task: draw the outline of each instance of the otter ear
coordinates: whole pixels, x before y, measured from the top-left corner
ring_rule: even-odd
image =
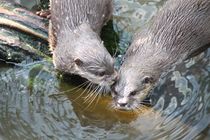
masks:
[[[84,63],[83,62],[81,59],[77,58],[75,59],[74,60],[75,64],[79,66],[80,66]]]
[[[144,77],[143,82],[145,84],[153,83],[154,82],[154,78],[149,76],[145,76],[147,77]]]

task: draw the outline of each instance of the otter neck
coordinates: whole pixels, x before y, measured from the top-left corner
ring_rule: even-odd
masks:
[[[92,28],[90,24],[86,23],[83,23],[79,25],[75,28],[72,28],[72,27],[65,25],[67,26],[63,26],[59,31],[57,31],[58,36],[57,34],[58,40],[62,41],[63,40],[67,40],[67,39],[71,42],[65,42],[65,41],[62,43],[70,43],[74,40],[77,39],[82,36],[83,37],[85,38],[85,35],[89,37],[94,34],[94,37],[96,33],[98,36],[98,32],[95,32]],[[59,38],[60,37],[62,38]]]
[[[168,43],[163,40],[159,42],[156,41],[156,36],[151,35],[151,33],[147,33],[150,35],[145,35],[145,34],[139,39],[138,40],[134,40],[133,44],[131,45],[131,49],[129,50],[127,55],[129,55],[130,51],[133,51],[128,58],[133,60],[125,60],[129,63],[130,62],[136,61],[135,65],[139,65],[139,67],[149,71],[153,70],[163,72],[162,70],[165,70],[170,68],[174,65],[180,62],[184,59],[189,55],[188,51],[181,51],[176,49],[176,44],[171,44],[169,40]],[[133,65],[131,64],[126,64],[129,65]],[[134,49],[136,48],[137,50]]]

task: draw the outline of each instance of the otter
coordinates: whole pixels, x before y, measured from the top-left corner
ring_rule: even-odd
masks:
[[[164,5],[153,18],[151,24],[147,25],[145,29],[135,35],[132,42],[130,46],[126,52],[124,61],[119,71],[119,78],[116,83],[112,88],[112,94],[114,102],[115,107],[119,109],[128,110],[133,110],[138,109],[143,101],[152,90],[158,82],[163,73],[165,73],[169,70],[175,65],[186,59],[193,53],[197,50],[210,43],[210,0],[168,0]]]
[[[51,0],[50,3],[51,17],[49,28],[49,41],[53,56],[53,61],[55,68],[59,71],[76,75],[79,75],[84,78],[95,84],[98,84],[99,86],[108,87],[113,84],[116,78],[116,72],[114,68],[114,60],[108,52],[106,48],[104,47],[103,42],[100,37],[100,33],[103,26],[110,19],[112,15],[112,10],[113,4],[112,0]]]

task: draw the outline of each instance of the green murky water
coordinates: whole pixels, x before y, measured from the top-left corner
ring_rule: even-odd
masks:
[[[160,83],[153,93],[152,98],[155,105],[151,108],[144,108],[140,113],[114,111],[111,107],[112,100],[109,96],[98,98],[92,102],[93,97],[90,97],[87,90],[75,88],[74,84],[69,80],[62,80],[53,69],[52,63],[44,60],[43,61],[20,65],[13,67],[0,63],[0,139],[7,140],[29,140],[33,139],[44,140],[52,139],[59,140],[101,139],[120,140],[141,140],[146,139],[151,140],[164,139],[168,140],[183,139],[196,139],[201,140],[210,138],[210,67],[210,48],[207,51],[192,59],[186,61],[179,65],[174,71],[169,73]],[[121,53],[123,53],[131,40],[132,32],[142,28],[145,23],[155,14],[164,1],[158,0],[115,0],[114,25],[114,29],[119,35],[119,45]]]

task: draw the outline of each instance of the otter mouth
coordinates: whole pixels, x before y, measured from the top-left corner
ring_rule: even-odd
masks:
[[[121,105],[115,103],[115,109],[122,111],[132,111],[133,109],[132,105],[129,105],[129,104],[125,106],[121,106]]]
[[[142,107],[152,107],[151,99],[150,96],[146,96],[144,100],[139,102],[137,101],[136,101],[133,103],[128,104],[124,106],[122,105],[120,105],[116,103],[114,103],[114,108],[121,111],[136,111],[134,110],[138,111],[136,110],[141,110]]]
[[[152,101],[151,97],[152,93],[152,89],[151,87],[149,88],[150,87],[146,88],[138,94],[134,96],[130,96],[122,98],[121,98],[118,96],[114,97],[114,108],[118,110],[125,111],[136,111],[140,110],[144,107],[151,107],[152,105]]]
[[[152,108],[151,107],[151,105],[145,104],[139,104],[136,106],[131,105],[130,107],[122,107],[116,106],[113,108],[117,111],[122,112],[128,112],[137,113],[137,114],[142,112],[146,109]]]

